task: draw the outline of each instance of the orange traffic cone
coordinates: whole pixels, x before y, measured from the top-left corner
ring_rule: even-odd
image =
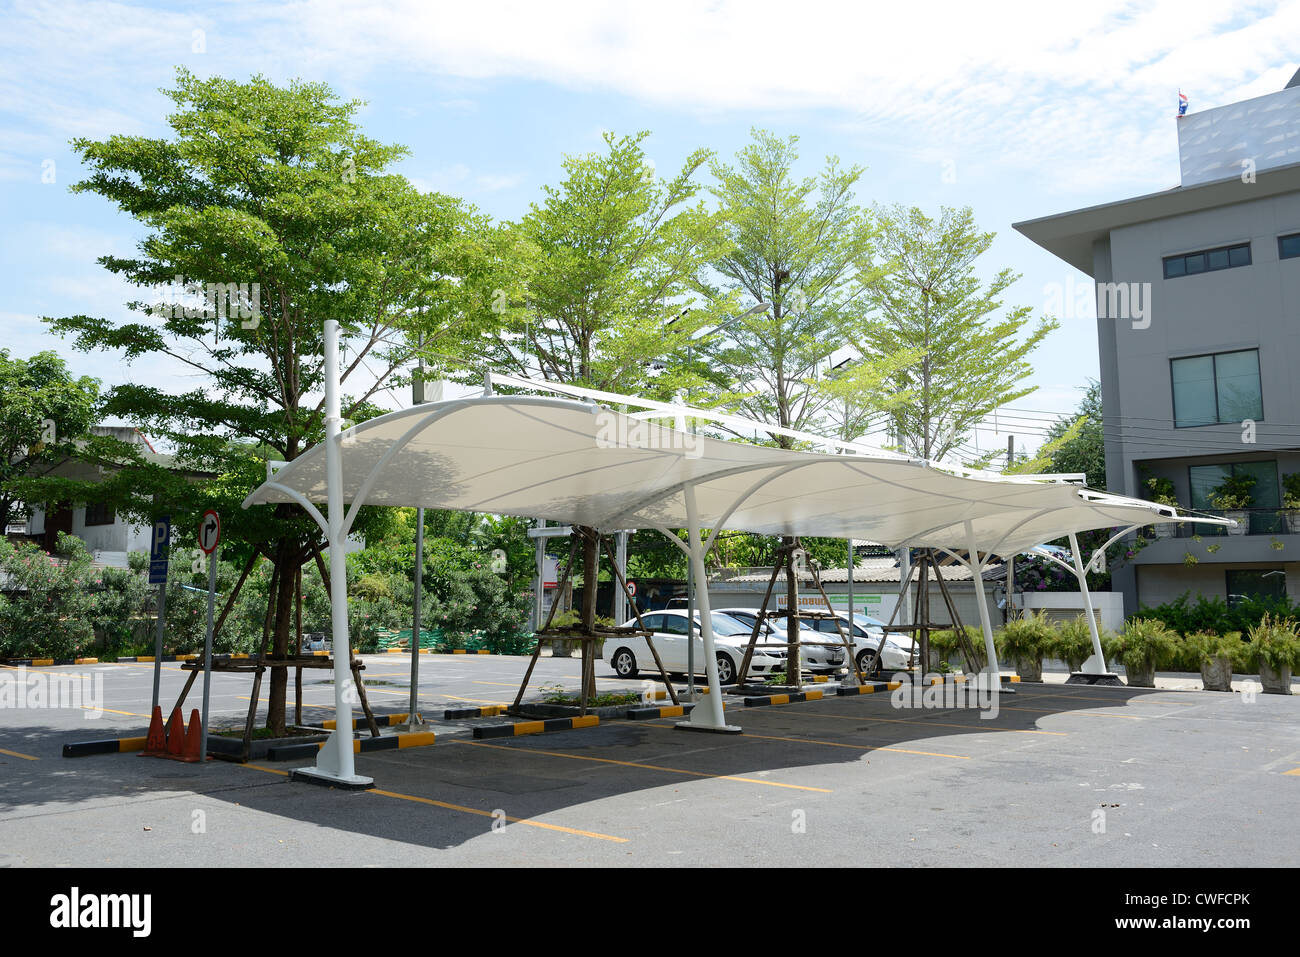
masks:
[[[161,707],[156,705],[153,710],[145,747],[143,751],[143,755],[154,756],[165,754],[166,736],[161,715]]]
[[[180,707],[175,707],[166,728],[166,754],[171,758],[182,754],[184,746],[185,727]]]
[[[183,751],[179,756],[180,760],[187,762],[198,762],[204,760],[204,743],[202,739],[202,725],[198,709],[192,711],[188,732],[185,739]]]

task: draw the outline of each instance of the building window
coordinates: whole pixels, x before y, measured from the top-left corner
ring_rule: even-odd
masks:
[[[1271,568],[1269,569],[1235,569],[1226,571],[1226,586],[1228,605],[1233,606],[1247,599],[1274,598],[1286,598],[1286,574],[1283,568]]]
[[[115,521],[115,511],[108,505],[104,503],[98,503],[85,506],[84,526],[95,526],[112,525]]]
[[[1263,421],[1263,414],[1258,355],[1258,350],[1245,350],[1229,353],[1173,359],[1171,365],[1175,426],[1180,428],[1228,423],[1239,423],[1247,419]]]
[[[1210,500],[1211,493],[1229,476],[1248,474],[1254,476],[1256,480],[1251,492],[1251,508],[1274,509],[1280,507],[1280,493],[1276,460],[1190,466],[1189,479],[1192,509],[1211,509],[1215,507]]]
[[[1279,259],[1283,259],[1296,258],[1300,257],[1300,233],[1278,237],[1278,245]]]
[[[1224,269],[1251,265],[1250,243],[1241,244],[1164,257],[1164,278],[1168,279]]]

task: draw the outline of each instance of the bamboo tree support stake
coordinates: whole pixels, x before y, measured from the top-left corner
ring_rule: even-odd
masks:
[[[748,676],[748,669],[751,662],[758,636],[766,622],[766,613],[775,584],[783,565],[774,563],[773,568],[762,603],[755,621],[736,679],[739,686],[743,686]]]
[[[610,558],[619,586],[627,596],[635,617],[641,630],[646,632],[646,641],[654,659],[657,668],[674,705],[679,705],[680,701],[664,667],[654,643],[652,632],[646,628],[640,612],[630,593],[624,576],[618,562],[613,554],[607,541],[602,537],[601,542],[606,554]]]
[[[577,539],[571,539],[570,551],[563,574],[557,583],[556,596],[548,613],[545,624],[538,632],[539,636],[544,634],[550,627],[559,604],[559,599],[572,571],[576,555]],[[518,709],[540,654],[543,638],[538,636],[535,648],[519,690],[511,707],[511,711]]]
[[[855,673],[859,684],[865,681],[864,674],[857,664],[852,644],[849,637],[853,625],[851,615],[849,625],[845,628],[843,620],[836,615],[833,619],[837,628],[837,632],[845,649],[850,669]],[[816,563],[812,563],[811,566],[814,583],[824,602],[829,612],[834,615],[834,609],[821,583]],[[883,645],[883,636],[880,644]]]

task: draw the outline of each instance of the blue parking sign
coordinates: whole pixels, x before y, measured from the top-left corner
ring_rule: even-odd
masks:
[[[170,516],[162,516],[154,520],[152,531],[148,582],[152,585],[165,584],[167,580],[170,536]]]

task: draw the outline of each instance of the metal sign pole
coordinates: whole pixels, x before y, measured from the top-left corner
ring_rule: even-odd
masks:
[[[159,586],[152,693],[152,701],[150,713],[159,706],[160,692],[161,664],[165,626],[166,584],[168,571],[170,539],[170,516],[164,516],[154,520],[150,556],[148,582]]]
[[[159,585],[158,608],[158,617],[156,631],[151,708],[150,713],[159,706],[160,688],[161,663],[165,625],[166,582]]]
[[[209,716],[211,659],[213,635],[216,579],[219,545],[208,555],[209,569],[208,598],[207,605],[207,621],[204,654],[204,682],[202,712],[201,714],[202,744],[201,760],[206,759]]]

